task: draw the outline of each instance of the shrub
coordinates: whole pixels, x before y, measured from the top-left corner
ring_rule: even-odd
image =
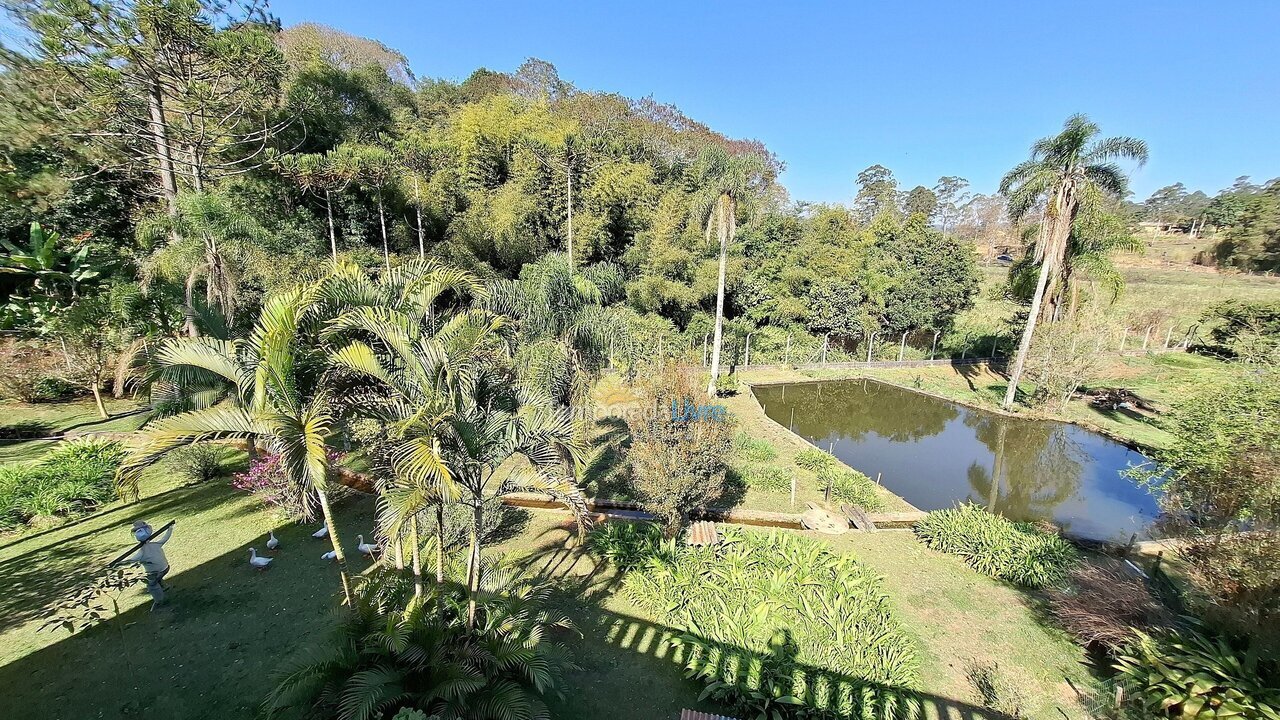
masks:
[[[308,520],[314,517],[314,502],[305,493],[302,488],[289,477],[279,455],[272,453],[261,453],[251,461],[247,470],[233,475],[232,486],[253,495],[265,506],[276,511],[289,520],[295,521]]]
[[[928,546],[936,550],[959,555],[974,569],[989,576],[1031,588],[1042,588],[1057,584],[1063,580],[1078,558],[1076,551],[1067,541],[1030,524],[1013,522],[991,513],[972,503],[965,503],[956,508],[932,512],[915,525],[915,532]]]
[[[84,388],[59,377],[42,377],[33,384],[30,397],[28,401],[34,403],[51,403],[76,397],[86,394]]]
[[[830,496],[833,500],[858,506],[866,510],[882,510],[885,504],[877,491],[877,485],[863,473],[845,468],[827,467],[819,470],[817,474],[821,489],[825,493],[830,487]]]
[[[454,502],[445,503],[445,525],[444,544],[447,551],[468,543],[474,520],[472,509],[468,506]],[[481,532],[482,540],[489,538],[498,531],[507,515],[508,508],[504,506],[500,498],[492,497],[486,499],[483,506],[483,526]],[[437,516],[434,508],[430,508],[421,515],[419,530],[420,537],[424,543],[437,537]]]
[[[1081,564],[1072,570],[1067,583],[1062,587],[1051,590],[1048,595],[1048,608],[1058,624],[1074,636],[1082,644],[1114,652],[1134,639],[1138,630],[1148,632],[1173,626],[1175,617],[1151,592],[1144,581],[1137,576],[1088,564]]]
[[[668,366],[648,383],[642,405],[629,420],[632,442],[627,454],[629,478],[633,493],[645,509],[661,519],[669,535],[676,533],[691,510],[720,496],[724,490],[727,457],[734,439],[734,425],[731,420],[699,419],[673,419],[671,409],[674,403],[683,403],[687,398],[699,397],[699,392],[689,376],[674,366]]]
[[[789,491],[791,484],[791,475],[777,465],[750,465],[741,474],[743,480],[748,487],[766,491]]]
[[[830,454],[821,450],[814,448],[808,448],[798,453],[795,458],[795,463],[797,466],[815,473],[824,468],[834,467],[839,464],[837,459]]]
[[[1213,719],[1218,718],[1248,718],[1269,719],[1280,718],[1280,694],[1274,681],[1262,674],[1256,656],[1240,656],[1220,638],[1210,638],[1197,631],[1149,635],[1138,631],[1136,641],[1115,661],[1120,683],[1130,694],[1129,702],[1143,709],[1148,717]]]
[[[664,543],[668,543],[673,550],[675,539],[664,541],[659,528],[651,523],[608,522],[592,531],[587,540],[588,550],[598,556],[606,559],[619,569],[625,571],[632,569],[661,553]]]
[[[58,355],[52,348],[33,341],[23,341],[7,338],[0,341],[0,366],[5,369],[0,375],[0,396],[27,402],[39,402],[54,399],[45,396],[49,389],[46,381],[55,377],[59,369]]]
[[[733,396],[737,394],[739,386],[737,376],[733,373],[718,376],[715,383],[715,387],[717,396]]]
[[[224,474],[223,457],[223,449],[211,443],[199,443],[181,449],[175,456],[178,469],[191,483],[201,483],[210,481]]]
[[[658,539],[652,531],[618,529],[594,541],[593,548],[604,548],[620,567],[629,567],[621,585],[627,597],[657,621],[684,633],[674,641],[683,649],[687,673],[707,684],[704,694],[734,707],[744,717],[829,713],[837,717],[896,716],[913,703],[911,689],[919,679],[915,644],[898,620],[875,575],[848,556],[837,555],[818,542],[788,534],[751,532],[732,527],[724,529],[723,542],[717,547],[694,547]]]
[[[1024,711],[1027,704],[1027,699],[1024,693],[1001,673],[997,663],[985,664],[972,659],[966,667],[966,677],[978,698],[985,707],[995,711],[1009,720],[1020,720],[1025,717]]]
[[[740,458],[748,462],[762,463],[774,460],[777,456],[777,450],[767,441],[754,438],[745,433],[738,433],[733,442]]]
[[[12,464],[0,467],[0,528],[10,529],[38,518],[61,517],[93,509],[115,497],[114,475],[126,453],[118,442],[89,438],[81,438],[58,444],[34,464]]]

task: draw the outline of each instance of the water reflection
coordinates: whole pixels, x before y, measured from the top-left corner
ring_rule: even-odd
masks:
[[[922,510],[945,508],[967,498],[1017,520],[1051,519],[1071,534],[1092,539],[1126,540],[1133,532],[1142,537],[1158,511],[1153,497],[1120,474],[1131,464],[1143,463],[1145,457],[1109,439],[1069,424],[1010,418],[869,380],[814,382],[754,388],[754,393],[769,417],[875,479],[879,475],[884,485]]]

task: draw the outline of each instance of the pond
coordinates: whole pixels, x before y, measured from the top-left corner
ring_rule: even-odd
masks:
[[[770,418],[874,479],[921,510],[943,509],[969,499],[1014,520],[1051,520],[1074,538],[1126,542],[1133,533],[1144,539],[1158,512],[1155,496],[1122,474],[1128,467],[1146,462],[1145,456],[1111,439],[1068,423],[1014,418],[971,408],[929,395],[870,380],[844,380],[754,386],[753,393]]]

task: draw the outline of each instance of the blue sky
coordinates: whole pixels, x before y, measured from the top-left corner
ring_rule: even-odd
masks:
[[[838,3],[670,0],[639,2],[353,2],[349,0],[273,0],[272,9],[287,25],[309,20],[379,40],[405,54],[418,75],[461,80],[479,66],[511,72],[528,56],[548,60],[575,86],[674,103],[685,113],[730,136],[759,138],[787,164],[783,180],[795,199],[846,202],[854,192],[854,178],[861,169],[878,162],[892,169],[903,186],[932,185],[941,174],[967,177],[976,191],[992,192],[1004,171],[1025,157],[1031,141],[1056,130],[1070,113],[1085,112],[1109,134],[1138,136],[1149,143],[1152,160],[1132,177],[1137,198],[1177,180],[1212,194],[1243,174],[1260,181],[1280,175],[1280,58],[1273,35],[1280,26],[1280,3],[1274,0],[1205,2],[994,2]]]

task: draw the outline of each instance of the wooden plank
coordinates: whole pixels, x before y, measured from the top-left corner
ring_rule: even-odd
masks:
[[[845,516],[854,527],[862,531],[874,531],[877,529],[875,524],[872,520],[862,508],[848,504],[842,504],[841,509]]]

